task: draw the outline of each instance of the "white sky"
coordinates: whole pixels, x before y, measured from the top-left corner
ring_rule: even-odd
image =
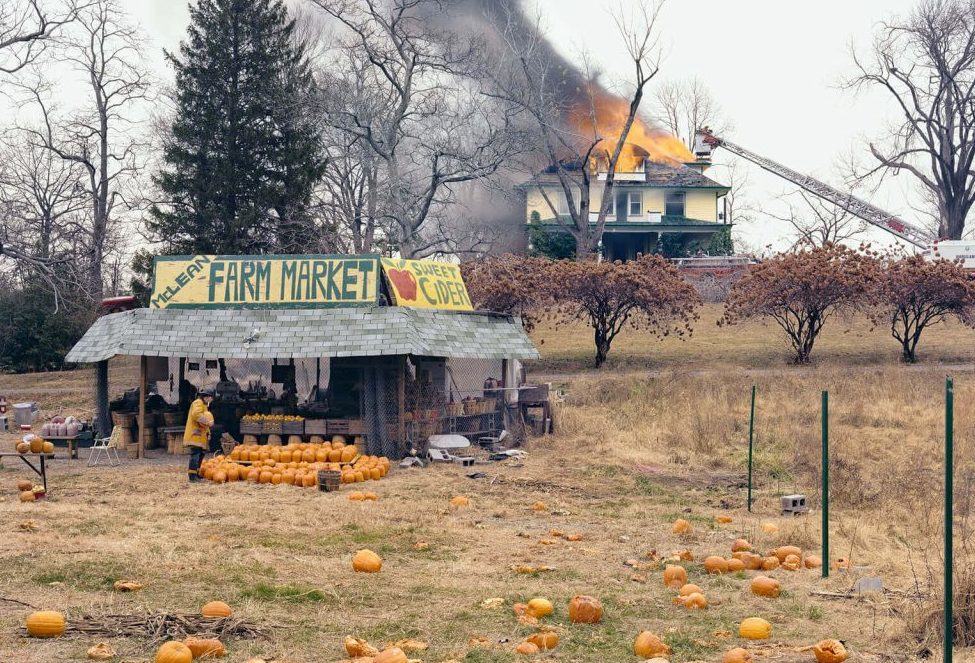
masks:
[[[751,150],[817,177],[839,181],[834,167],[839,159],[853,151],[865,155],[867,137],[880,135],[894,108],[881,94],[857,95],[838,86],[841,80],[852,72],[850,48],[852,42],[861,52],[868,50],[878,21],[911,11],[914,0],[820,0],[816,2],[793,2],[786,0],[669,0],[664,7],[661,23],[666,54],[660,79],[697,76],[707,84],[734,128],[730,138]],[[610,10],[619,3],[602,0],[535,0],[544,15],[552,39],[570,57],[585,48],[612,77],[626,78],[626,72]],[[186,3],[179,0],[122,0],[148,37],[145,53],[163,79],[172,77],[162,60],[161,48],[176,49],[188,23]],[[869,198],[874,203],[910,221],[918,219],[906,196],[914,183],[903,174]],[[755,206],[776,206],[775,198],[795,188],[756,167],[748,168],[748,197]],[[786,244],[787,226],[772,219],[740,228],[742,238],[751,246]],[[874,230],[868,238],[887,242],[887,234]],[[723,169],[716,168],[709,172],[716,179],[723,180]],[[715,161],[732,158],[718,153]]]

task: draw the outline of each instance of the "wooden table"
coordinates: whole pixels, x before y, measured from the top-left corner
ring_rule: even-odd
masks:
[[[80,434],[73,436],[44,436],[44,439],[50,441],[66,441],[68,444],[69,457],[72,459],[78,459],[78,450],[77,441],[81,435]]]
[[[52,460],[56,458],[55,454],[35,454],[31,453],[25,454],[5,452],[7,453],[0,453],[0,460],[4,457],[15,457],[19,458],[33,470],[42,480],[45,491],[47,491],[46,472],[45,460]],[[39,467],[30,461],[33,459],[39,459]]]

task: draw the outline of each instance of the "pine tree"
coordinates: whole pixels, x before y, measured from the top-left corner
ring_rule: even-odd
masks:
[[[315,88],[303,46],[296,42],[295,26],[282,0],[200,0],[191,9],[191,23],[179,55],[165,54],[175,70],[177,113],[164,149],[165,165],[155,178],[165,201],[152,209],[148,229],[170,252],[191,254],[296,253],[307,240],[307,219],[312,190],[324,171],[319,133],[307,116],[307,104]]]

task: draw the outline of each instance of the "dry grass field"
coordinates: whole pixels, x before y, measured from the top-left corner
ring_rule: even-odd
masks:
[[[975,381],[968,371],[975,356],[975,333],[957,328],[939,329],[921,344],[925,365],[908,368],[897,365],[897,348],[885,333],[855,321],[847,334],[836,324],[816,349],[816,366],[795,369],[776,330],[758,325],[720,330],[712,326],[716,309],[707,309],[693,340],[656,342],[624,331],[603,371],[586,370],[591,340],[578,329],[538,330],[544,357],[536,371],[557,376],[567,395],[558,408],[558,435],[529,441],[527,461],[482,467],[488,478],[473,481],[455,466],[397,471],[370,487],[381,496],[377,503],[350,503],[344,495],[267,484],[188,485],[180,464],[162,464],[86,469],[81,461],[53,463],[50,500],[20,505],[14,485],[26,473],[9,458],[0,473],[0,662],[9,663],[80,661],[94,642],[107,639],[119,653],[118,661],[152,661],[154,646],[147,638],[75,635],[51,641],[24,639],[21,628],[31,606],[65,611],[68,620],[149,611],[194,612],[211,598],[229,602],[241,618],[263,630],[264,638],[227,640],[229,662],[242,662],[253,656],[302,663],[343,660],[343,636],[354,634],[380,645],[407,637],[427,641],[430,649],[410,655],[425,662],[497,663],[510,661],[633,662],[632,641],[640,630],[651,629],[672,646],[672,662],[719,661],[734,646],[750,646],[756,662],[797,663],[815,660],[804,647],[831,636],[846,641],[854,661],[911,661],[939,655],[936,634],[920,627],[941,586],[941,479],[944,364],[956,373],[958,572],[972,569],[970,504],[975,480]],[[777,496],[798,490],[817,503],[819,472],[819,397],[823,388],[831,394],[832,553],[853,560],[859,570],[821,579],[818,571],[770,572],[784,585],[782,597],[764,600],[749,593],[750,573],[706,576],[700,561],[709,554],[729,556],[732,540],[744,536],[760,551],[788,543],[819,554],[819,513],[793,520],[777,516]],[[89,407],[90,372],[36,376],[0,376],[0,392],[39,393],[48,408],[83,411]],[[511,604],[537,596],[552,599],[557,611],[543,621],[556,628],[562,641],[553,652],[517,657],[513,648],[534,629],[518,623]],[[674,604],[661,579],[661,563],[647,556],[690,549],[696,559],[682,564],[711,601],[708,610],[690,612]],[[756,503],[753,515],[744,510],[749,388],[759,389],[756,436]],[[575,593],[599,596],[606,610],[602,624],[569,625],[565,605]],[[749,644],[737,637],[737,623],[752,615],[773,623],[772,640]],[[861,597],[838,598],[863,574],[880,575],[888,592]],[[385,558],[378,575],[352,573],[351,555],[368,547]],[[120,595],[111,588],[117,578],[145,583],[141,592]],[[693,532],[679,537],[670,530],[676,517],[691,521]],[[450,509],[447,501],[456,494],[470,496],[471,508]],[[512,565],[554,566],[548,573],[519,574]],[[133,376],[131,365],[119,361],[113,381]],[[583,535],[578,543],[551,534],[552,530]],[[504,598],[501,609],[481,607],[486,598]],[[958,648],[955,661],[973,660],[968,649]],[[764,534],[764,522],[777,523],[778,534]],[[731,515],[732,524],[715,524],[717,514]],[[548,506],[543,513],[531,509],[538,499]]]

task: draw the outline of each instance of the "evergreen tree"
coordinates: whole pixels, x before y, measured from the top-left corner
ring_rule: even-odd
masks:
[[[201,0],[190,8],[191,24],[178,56],[166,54],[176,73],[177,113],[164,149],[165,166],[155,179],[165,201],[151,209],[150,232],[174,253],[296,253],[307,242],[308,212],[312,192],[324,169],[319,134],[306,110],[315,87],[303,46],[297,43],[294,24],[282,0]]]

